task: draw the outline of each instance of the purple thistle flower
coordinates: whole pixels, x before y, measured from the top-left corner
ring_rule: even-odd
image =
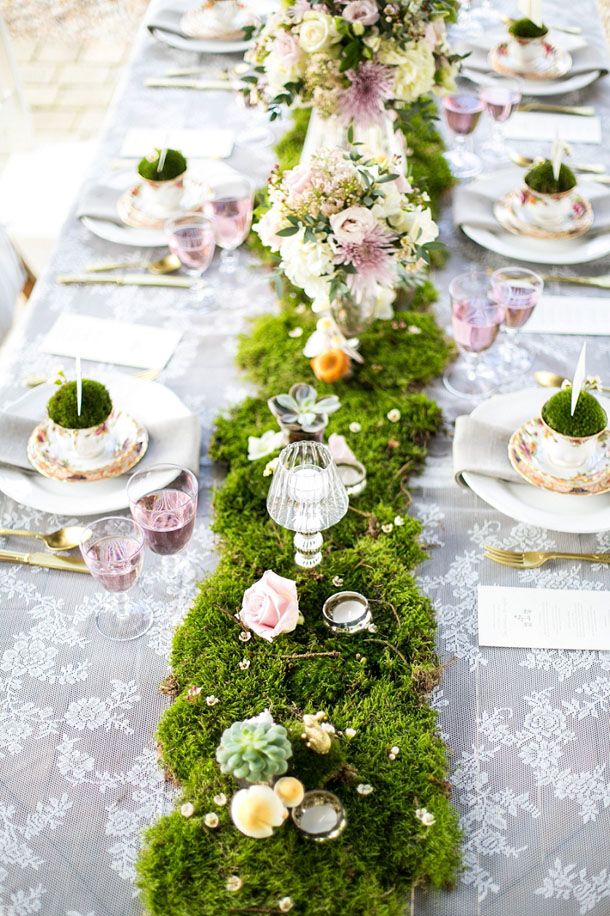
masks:
[[[339,98],[339,108],[342,119],[347,122],[353,121],[365,127],[371,126],[379,123],[385,109],[385,101],[391,97],[393,86],[393,77],[391,69],[379,63],[371,61],[360,62],[357,69],[348,70],[346,75],[350,80],[350,86],[341,91]]]
[[[394,260],[392,255],[393,243],[397,236],[389,230],[379,225],[366,234],[361,243],[350,242],[339,244],[334,261],[336,265],[352,264],[357,273],[347,274],[347,283],[352,293],[358,298],[364,295],[374,295],[377,286],[391,287],[395,285],[396,279]]]

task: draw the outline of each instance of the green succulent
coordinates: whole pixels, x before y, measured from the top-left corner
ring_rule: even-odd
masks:
[[[112,401],[106,387],[100,382],[89,379],[82,379],[82,399],[80,415],[77,409],[77,402],[76,381],[65,382],[48,401],[47,410],[49,418],[59,426],[68,429],[87,429],[98,426],[106,420],[112,411]]]
[[[292,755],[292,748],[285,728],[274,723],[268,712],[254,718],[234,723],[224,731],[216,753],[216,758],[223,773],[253,783],[270,781],[274,776],[284,774],[288,768],[288,760]]]
[[[161,155],[161,150],[157,148],[152,154],[144,158],[139,162],[137,170],[141,177],[153,181],[167,181],[176,178],[184,173],[187,167],[187,160],[181,152],[173,149],[166,149],[165,160],[162,169],[158,168]]]
[[[268,406],[280,424],[282,428],[312,433],[318,432],[326,427],[329,415],[337,411],[340,407],[339,398],[335,395],[326,396],[317,401],[317,391],[310,384],[298,383],[291,387],[288,393],[276,395],[268,400]]]
[[[559,172],[559,177],[555,179],[552,162],[548,159],[533,166],[527,173],[524,180],[528,187],[539,193],[548,194],[554,194],[563,192],[571,189],[576,186],[577,181],[575,176],[571,169],[566,165],[562,163]]]
[[[597,433],[606,428],[608,420],[607,414],[595,397],[586,391],[581,391],[573,416],[571,412],[571,405],[572,389],[570,387],[561,390],[550,398],[544,405],[542,409],[542,418],[547,425],[560,434],[575,437],[586,437]]]
[[[548,29],[544,24],[538,25],[528,18],[522,18],[512,21],[508,29],[509,33],[514,37],[518,38],[527,39],[542,38],[548,33]]]

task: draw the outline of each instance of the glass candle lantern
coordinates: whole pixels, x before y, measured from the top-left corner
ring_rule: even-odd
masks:
[[[300,805],[293,808],[291,813],[293,821],[298,829],[308,838],[318,842],[325,842],[338,837],[346,827],[347,821],[344,807],[337,796],[325,790],[315,790],[306,792]]]
[[[272,519],[284,528],[294,532],[295,563],[304,568],[313,568],[321,562],[322,531],[336,524],[346,514],[349,502],[347,493],[328,448],[319,442],[301,441],[287,446],[280,454],[267,499],[267,509]]]

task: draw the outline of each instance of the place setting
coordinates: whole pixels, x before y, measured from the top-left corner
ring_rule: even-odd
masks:
[[[520,0],[518,17],[510,18],[483,34],[465,35],[463,41],[469,52],[462,65],[462,76],[481,86],[488,85],[491,73],[520,80],[523,93],[533,98],[568,94],[588,86],[608,73],[608,64],[603,53],[590,46],[584,34],[570,34],[554,28],[552,23],[543,21],[542,0]]]
[[[194,6],[191,0],[179,0],[166,6],[160,5],[153,10],[146,23],[148,30],[155,39],[175,49],[208,54],[244,53],[251,45],[253,33],[258,24],[276,8],[273,0],[207,0]]]

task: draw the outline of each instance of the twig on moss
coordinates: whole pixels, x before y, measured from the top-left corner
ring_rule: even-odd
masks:
[[[278,656],[283,660],[304,659],[320,657],[341,657],[342,653],[338,651],[328,651],[324,652],[316,652],[298,653]]]
[[[401,659],[407,667],[409,667],[409,663],[406,657],[402,654],[398,648],[391,643],[384,640],[371,638],[366,640],[368,642],[374,642],[385,646],[395,652]]]
[[[369,598],[369,603],[379,603],[386,606],[390,608],[396,620],[399,625],[401,624],[401,619],[393,603],[388,600],[380,599],[373,599]]]

